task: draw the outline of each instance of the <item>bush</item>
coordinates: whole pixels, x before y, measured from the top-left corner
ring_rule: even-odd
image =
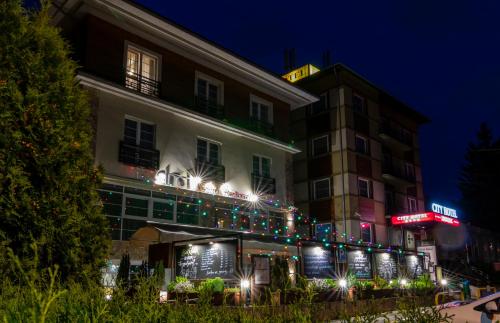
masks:
[[[175,280],[169,283],[168,287],[167,288],[168,292],[185,293],[194,292],[195,290],[194,285],[186,278],[181,276],[177,276]]]
[[[309,288],[316,292],[324,292],[329,290],[333,288],[331,286],[326,279],[321,279],[313,278],[309,283]]]

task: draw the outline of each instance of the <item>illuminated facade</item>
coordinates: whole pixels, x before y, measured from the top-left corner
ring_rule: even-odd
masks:
[[[416,213],[425,211],[418,139],[419,126],[428,121],[426,117],[399,101],[342,64],[336,64],[299,80],[294,84],[319,96],[320,101],[292,112],[292,131],[296,145],[302,151],[294,156],[294,176],[296,205],[317,220],[316,237],[363,244],[402,246],[408,249],[416,249],[415,234],[420,234],[419,230],[402,230],[401,226],[393,227],[391,223],[391,215]]]
[[[61,11],[55,8],[54,19],[63,29],[64,35],[71,40],[75,49],[75,58],[82,67],[78,77],[81,85],[89,91],[94,112],[95,146],[95,163],[104,167],[104,183],[99,191],[113,240],[112,261],[117,262],[123,253],[129,252],[134,262],[147,260],[149,245],[154,244],[169,244],[188,238],[213,236],[241,232],[248,238],[243,247],[245,254],[288,253],[287,247],[272,242],[282,242],[297,236],[295,224],[297,211],[293,206],[292,156],[300,151],[289,143],[289,123],[291,110],[316,101],[316,97],[193,34],[138,6],[126,1],[100,1],[98,6],[94,1],[77,0],[61,2]],[[164,254],[173,252],[166,247]]]

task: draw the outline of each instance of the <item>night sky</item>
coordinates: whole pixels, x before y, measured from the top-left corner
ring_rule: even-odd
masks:
[[[173,21],[229,49],[275,73],[283,73],[283,52],[285,48],[296,48],[296,65],[308,63],[322,65],[321,56],[326,49],[331,50],[333,62],[342,62],[379,86],[429,117],[433,121],[421,128],[420,138],[425,192],[427,202],[436,201],[448,204],[460,198],[456,184],[467,142],[474,138],[480,122],[487,121],[497,136],[500,132],[500,2],[492,0],[484,1],[441,0],[385,1],[306,1],[299,3],[288,1],[256,1],[246,2],[234,1],[200,2],[179,1],[171,2],[140,0],[138,2]]]

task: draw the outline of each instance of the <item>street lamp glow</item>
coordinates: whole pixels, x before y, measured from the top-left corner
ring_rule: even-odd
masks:
[[[250,287],[250,281],[247,279],[243,279],[243,281],[242,279],[240,283],[241,287],[241,288],[246,289]]]
[[[402,287],[403,286],[404,287],[405,286],[409,283],[408,282],[406,279],[401,279],[400,283]]]
[[[160,171],[159,170],[155,176],[155,184],[158,185],[166,185],[166,172],[163,170]]]
[[[259,199],[259,196],[253,193],[249,193],[248,196],[248,201],[252,203],[256,203]]]
[[[347,288],[347,280],[343,278],[341,279],[339,279],[338,282],[339,287],[343,289]]]
[[[190,178],[189,185],[191,190],[197,190],[199,185],[202,181],[202,178],[199,176],[191,176]]]
[[[448,283],[446,279],[442,279],[441,282],[440,282],[443,287],[448,285],[446,284]]]

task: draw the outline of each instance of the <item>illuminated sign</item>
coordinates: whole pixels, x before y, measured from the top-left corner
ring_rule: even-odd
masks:
[[[431,208],[433,212],[437,213],[454,218],[458,218],[457,215],[456,210],[440,205],[436,203],[432,203]]]
[[[391,221],[393,225],[399,225],[420,223],[427,222],[438,222],[448,224],[454,226],[459,226],[460,222],[457,219],[442,215],[435,212],[426,212],[422,213],[405,215],[397,215],[391,217]]]
[[[307,64],[290,72],[282,76],[282,77],[286,79],[290,82],[293,83],[299,80],[307,77],[316,73],[320,71],[320,69],[311,64]]]

